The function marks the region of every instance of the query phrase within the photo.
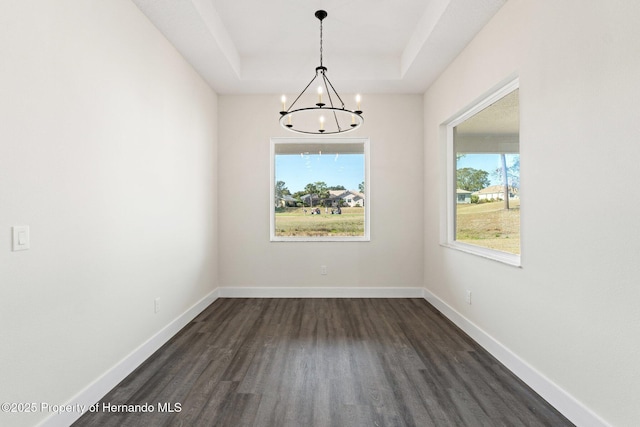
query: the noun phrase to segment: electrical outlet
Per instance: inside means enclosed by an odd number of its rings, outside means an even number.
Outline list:
[[[160,310],[160,297],[156,297],[154,301],[154,313],[158,313]]]
[[[321,265],[320,268],[320,274],[323,275],[327,275],[327,266],[325,265]]]
[[[470,290],[467,290],[466,293],[466,300],[467,304],[471,305],[472,301],[472,294]]]

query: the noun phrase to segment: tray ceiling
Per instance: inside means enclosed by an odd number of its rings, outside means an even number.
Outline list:
[[[506,0],[288,0],[132,0],[138,7],[210,85],[217,93],[298,93],[310,81],[319,63],[319,22],[313,13],[319,9],[327,10],[328,16],[324,21],[324,62],[329,76],[339,92],[388,93],[423,93],[433,81],[501,7]]]

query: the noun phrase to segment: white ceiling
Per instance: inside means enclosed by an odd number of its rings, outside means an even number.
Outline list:
[[[463,122],[456,126],[457,133],[462,135],[466,134],[477,135],[519,135],[519,90],[516,89],[467,119]]]
[[[313,14],[321,8],[329,13],[323,24],[323,65],[328,68],[327,75],[337,90],[346,93],[423,93],[433,81],[470,41],[507,0],[197,0],[132,0],[150,20],[195,68],[216,92],[223,94],[256,93],[299,93],[312,78],[319,63],[319,21]]]

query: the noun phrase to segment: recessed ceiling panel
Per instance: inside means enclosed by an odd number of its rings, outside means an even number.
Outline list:
[[[507,0],[270,0],[132,0],[150,20],[218,93],[298,93],[311,78],[320,60],[320,23],[313,13],[321,8],[329,13],[323,23],[323,65],[327,67],[332,81],[340,92],[422,93]]]

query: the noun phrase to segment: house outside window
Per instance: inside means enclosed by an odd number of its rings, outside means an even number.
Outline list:
[[[515,79],[491,93],[483,99],[445,124],[447,131],[447,193],[451,196],[447,198],[446,234],[443,244],[450,247],[519,266],[521,250],[520,215],[521,198],[520,185],[519,95],[519,82]]]
[[[271,138],[271,188],[273,205],[270,209],[270,241],[369,241],[369,141],[365,138],[328,138]]]

